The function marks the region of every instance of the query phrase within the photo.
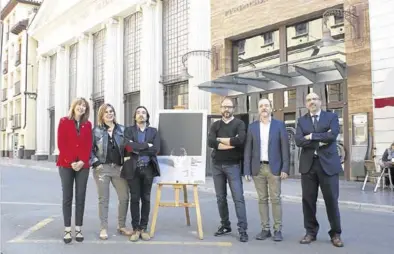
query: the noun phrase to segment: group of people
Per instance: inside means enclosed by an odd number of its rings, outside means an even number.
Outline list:
[[[71,220],[74,183],[75,181],[75,240],[81,243],[84,239],[82,229],[85,205],[86,190],[90,169],[92,169],[97,188],[100,225],[99,236],[102,240],[108,239],[108,212],[111,182],[118,196],[118,232],[129,237],[130,241],[151,240],[146,227],[149,219],[151,192],[154,177],[161,175],[157,158],[160,148],[160,137],[156,128],[149,126],[149,112],[143,105],[136,108],[134,115],[135,125],[125,127],[117,122],[114,107],[107,103],[100,106],[97,116],[97,125],[93,128],[89,118],[90,112],[89,103],[83,98],[77,98],[72,102],[68,116],[61,118],[58,127],[58,142],[59,154],[57,162],[63,190],[64,242],[69,244],[72,240]],[[261,230],[255,238],[260,241],[271,237],[275,241],[283,241],[282,225],[281,182],[288,177],[290,165],[289,141],[285,123],[272,117],[272,105],[268,99],[259,99],[258,106],[260,119],[249,124],[247,130],[244,122],[234,117],[234,104],[231,98],[224,98],[221,103],[222,119],[213,123],[210,128],[208,136],[208,146],[212,148],[213,178],[221,223],[214,235],[221,236],[232,232],[227,201],[227,182],[230,188],[238,221],[239,240],[246,243],[249,239],[247,232],[248,228],[247,215],[244,197],[242,176],[247,181],[253,180],[258,196],[259,211],[261,220]],[[340,159],[336,149],[336,140],[340,128],[337,114],[321,110],[321,100],[317,94],[311,93],[306,96],[306,106],[309,112],[298,119],[295,138],[296,144],[301,150],[299,170],[301,174],[303,216],[306,233],[300,241],[301,244],[308,244],[316,240],[319,229],[319,224],[316,218],[316,205],[319,186],[322,192],[331,229],[328,233],[334,246],[342,248],[340,214],[338,205],[339,189],[339,174],[342,170]],[[126,220],[129,204],[132,221],[132,230],[127,229]],[[273,234],[271,232],[268,200],[272,200]]]
[[[153,182],[153,178],[160,175],[160,170],[157,157],[160,147],[160,138],[156,128],[149,126],[149,112],[144,106],[137,107],[134,114],[135,125],[125,127],[117,122],[115,108],[107,103],[100,106],[97,116],[97,125],[92,129],[92,124],[89,120],[90,110],[89,104],[85,98],[77,98],[72,103],[68,115],[60,119],[58,130],[58,143],[59,153],[57,164],[61,181],[63,194],[63,202],[62,207],[65,230],[63,239],[65,243],[70,243],[73,239],[71,227],[73,192],[75,181],[75,240],[81,243],[84,239],[82,229],[85,206],[86,189],[90,170],[91,167],[97,188],[98,198],[98,211],[100,223],[99,237],[103,240],[108,239],[108,214],[110,191],[111,182],[118,196],[118,222],[117,229],[120,234],[128,236],[131,241],[150,240],[150,236],[147,231],[150,209],[151,190]],[[126,220],[129,204],[132,221],[132,231],[126,227]]]
[[[247,232],[248,228],[247,215],[244,197],[242,176],[247,181],[253,180],[258,196],[259,211],[261,220],[261,230],[255,238],[260,241],[271,237],[274,241],[283,241],[282,226],[281,182],[288,177],[290,165],[290,154],[289,141],[285,123],[272,117],[272,105],[268,99],[263,98],[258,101],[259,120],[252,122],[247,129],[243,121],[234,117],[234,103],[231,98],[224,98],[221,103],[221,109],[222,119],[213,123],[210,128],[208,139],[208,144],[212,149],[213,177],[219,213],[222,222],[214,236],[221,236],[232,232],[227,201],[227,182],[230,188],[238,221],[239,240],[246,243],[249,239]],[[341,224],[338,202],[339,194],[339,174],[342,170],[339,154],[336,149],[336,140],[340,130],[338,116],[334,113],[321,110],[321,101],[318,95],[310,92],[306,97],[306,107],[309,112],[298,119],[295,140],[297,146],[301,148],[299,171],[301,175],[303,217],[306,233],[300,241],[301,244],[309,244],[316,240],[319,229],[319,224],[316,218],[316,205],[319,186],[322,192],[331,229],[328,233],[333,245],[337,247],[343,247]],[[271,200],[273,220],[273,233],[271,233],[269,210],[269,200]]]

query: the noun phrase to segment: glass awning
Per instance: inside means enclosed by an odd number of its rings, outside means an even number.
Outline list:
[[[346,69],[345,54],[341,52],[334,52],[326,54],[284,63],[278,65],[261,68],[256,68],[238,72],[227,74],[214,80],[203,83],[197,86],[202,90],[223,96],[231,96],[261,92],[284,88],[290,88],[298,86],[308,85],[318,83],[339,82],[346,78],[347,74]]]

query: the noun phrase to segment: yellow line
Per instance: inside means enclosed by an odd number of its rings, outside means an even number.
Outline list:
[[[27,237],[36,231],[37,231],[43,228],[54,220],[54,218],[53,217],[49,217],[39,222],[32,227],[28,229],[18,236],[8,242],[11,243],[19,243],[24,242]]]
[[[231,247],[233,243],[229,242],[206,242],[202,241],[198,242],[193,242],[171,241],[146,241],[132,242],[125,240],[127,241],[109,241],[111,240],[104,241],[96,240],[88,241],[86,240],[82,243],[89,244],[127,244],[148,245],[178,245],[199,246],[210,246],[227,247]],[[19,241],[16,242],[19,243],[36,243],[40,244],[44,243],[48,244],[53,243],[53,244],[58,243],[64,244],[62,240],[31,240],[23,239]],[[14,241],[12,241],[12,243],[17,243]]]

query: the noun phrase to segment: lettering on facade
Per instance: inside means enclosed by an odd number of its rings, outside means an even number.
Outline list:
[[[262,4],[268,1],[269,0],[254,0],[247,3],[243,4],[242,4],[236,7],[230,9],[225,12],[225,16],[228,16],[238,12],[240,12],[246,9],[257,5]]]
[[[102,9],[108,5],[109,4],[113,2],[115,0],[96,0],[95,7],[96,11]]]

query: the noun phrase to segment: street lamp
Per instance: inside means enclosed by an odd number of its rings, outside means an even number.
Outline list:
[[[354,14],[354,11],[346,11],[342,9],[331,9],[329,10],[328,10],[323,13],[322,28],[322,33],[323,35],[321,40],[317,42],[314,46],[314,51],[313,51],[311,56],[314,56],[318,54],[320,50],[320,48],[325,47],[333,46],[343,42],[343,40],[336,40],[332,37],[330,28],[328,27],[327,23],[330,16],[343,16],[353,27],[357,36],[353,39],[359,39],[360,35],[360,26],[359,22],[358,15]]]
[[[185,53],[182,57],[182,62],[183,66],[184,66],[180,75],[180,78],[187,79],[193,78],[193,76],[188,73],[188,69],[186,65],[186,63],[188,59],[189,56],[203,56],[209,59],[210,59],[211,55],[211,51],[209,50],[195,50]]]

